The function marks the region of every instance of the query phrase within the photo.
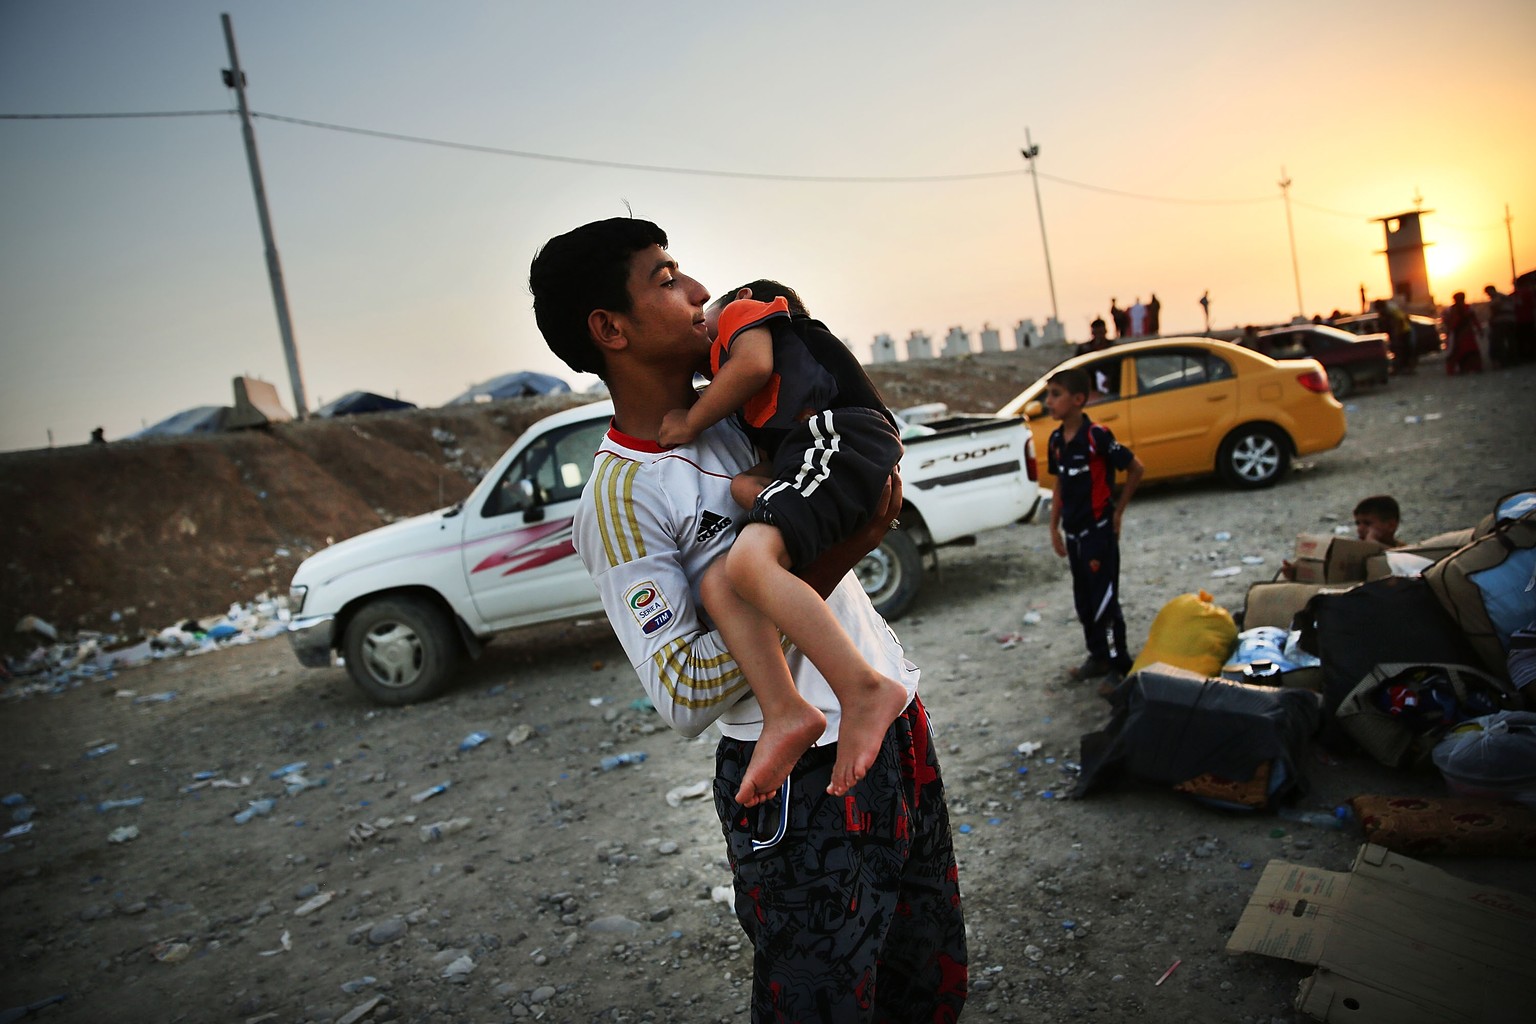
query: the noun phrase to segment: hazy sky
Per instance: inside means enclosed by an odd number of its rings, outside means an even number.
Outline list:
[[[717,291],[759,275],[783,278],[864,358],[875,335],[970,330],[1047,318],[1051,308],[1033,193],[1020,151],[1027,125],[1040,148],[1040,183],[1060,317],[1074,338],[1110,303],[1160,295],[1165,332],[1202,327],[1198,297],[1209,288],[1216,326],[1284,320],[1298,311],[1279,177],[1289,174],[1302,297],[1308,315],[1388,292],[1381,226],[1369,220],[1424,205],[1434,295],[1510,283],[1504,204],[1511,208],[1517,270],[1536,269],[1536,5],[1527,0],[1214,2],[781,2],[777,4],[358,0],[0,1],[0,114],[233,110],[220,12],[230,13],[255,112],[583,162],[538,159],[419,144],[258,118],[255,129],[310,407],[360,388],[433,406],[500,372],[535,368],[587,387],[544,349],[525,288],[529,260],[545,238],[588,220],[632,212],[662,224],[683,267]],[[0,450],[83,443],[98,424],[112,440],[190,406],[228,404],[234,375],[265,377],[292,404],[238,118],[225,115],[152,119],[0,121]]]

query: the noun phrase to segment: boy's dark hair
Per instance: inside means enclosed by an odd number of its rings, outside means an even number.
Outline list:
[[[1088,395],[1091,390],[1091,381],[1086,370],[1079,368],[1068,368],[1054,372],[1048,379],[1047,384],[1056,384],[1069,394],[1074,395]]]
[[[1400,511],[1398,502],[1392,497],[1388,495],[1374,495],[1362,499],[1355,508],[1353,514],[1358,515],[1371,515],[1383,520],[1400,521]]]
[[[757,301],[769,301],[781,297],[785,299],[791,314],[809,316],[808,311],[797,293],[790,287],[779,282],[767,279],[759,279],[728,290],[712,301],[707,308],[722,309],[733,301],[742,288],[750,289],[752,298]]]
[[[632,308],[628,285],[629,261],[633,254],[654,245],[667,247],[667,235],[657,224],[637,218],[620,217],[589,223],[548,240],[535,256],[530,267],[529,287],[533,297],[536,323],[550,350],[575,371],[606,376],[605,358],[591,337],[587,319],[593,310],[602,309],[626,313]]]

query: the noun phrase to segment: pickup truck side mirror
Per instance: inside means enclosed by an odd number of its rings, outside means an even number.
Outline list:
[[[533,480],[526,477],[516,482],[517,508],[525,513],[525,522],[532,522],[541,521],[544,517],[544,510],[539,501],[537,489]]]

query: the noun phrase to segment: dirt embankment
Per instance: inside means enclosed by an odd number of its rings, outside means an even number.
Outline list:
[[[130,636],[190,617],[208,616],[263,592],[283,593],[302,558],[332,541],[461,500],[513,440],[537,418],[590,399],[564,394],[445,409],[418,410],[279,425],[266,429],[187,438],[121,442],[0,455],[0,560],[7,581],[0,599],[0,645],[10,652],[33,643],[9,630],[23,615],[36,615],[63,630],[94,629]],[[962,410],[995,409],[1066,353],[1057,347],[871,367],[871,373],[894,408],[939,401]]]

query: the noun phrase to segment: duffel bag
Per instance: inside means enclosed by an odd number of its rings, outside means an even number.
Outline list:
[[[1424,579],[1447,614],[1471,644],[1482,666],[1501,677],[1507,674],[1511,634],[1536,620],[1536,491],[1523,491],[1501,498],[1494,514],[1476,529],[1473,541],[1424,570]]]
[[[1342,701],[1334,716],[1340,730],[1387,767],[1412,764],[1424,761],[1447,732],[1464,721],[1519,707],[1518,698],[1508,683],[1469,665],[1439,664],[1388,664],[1376,665]]]

